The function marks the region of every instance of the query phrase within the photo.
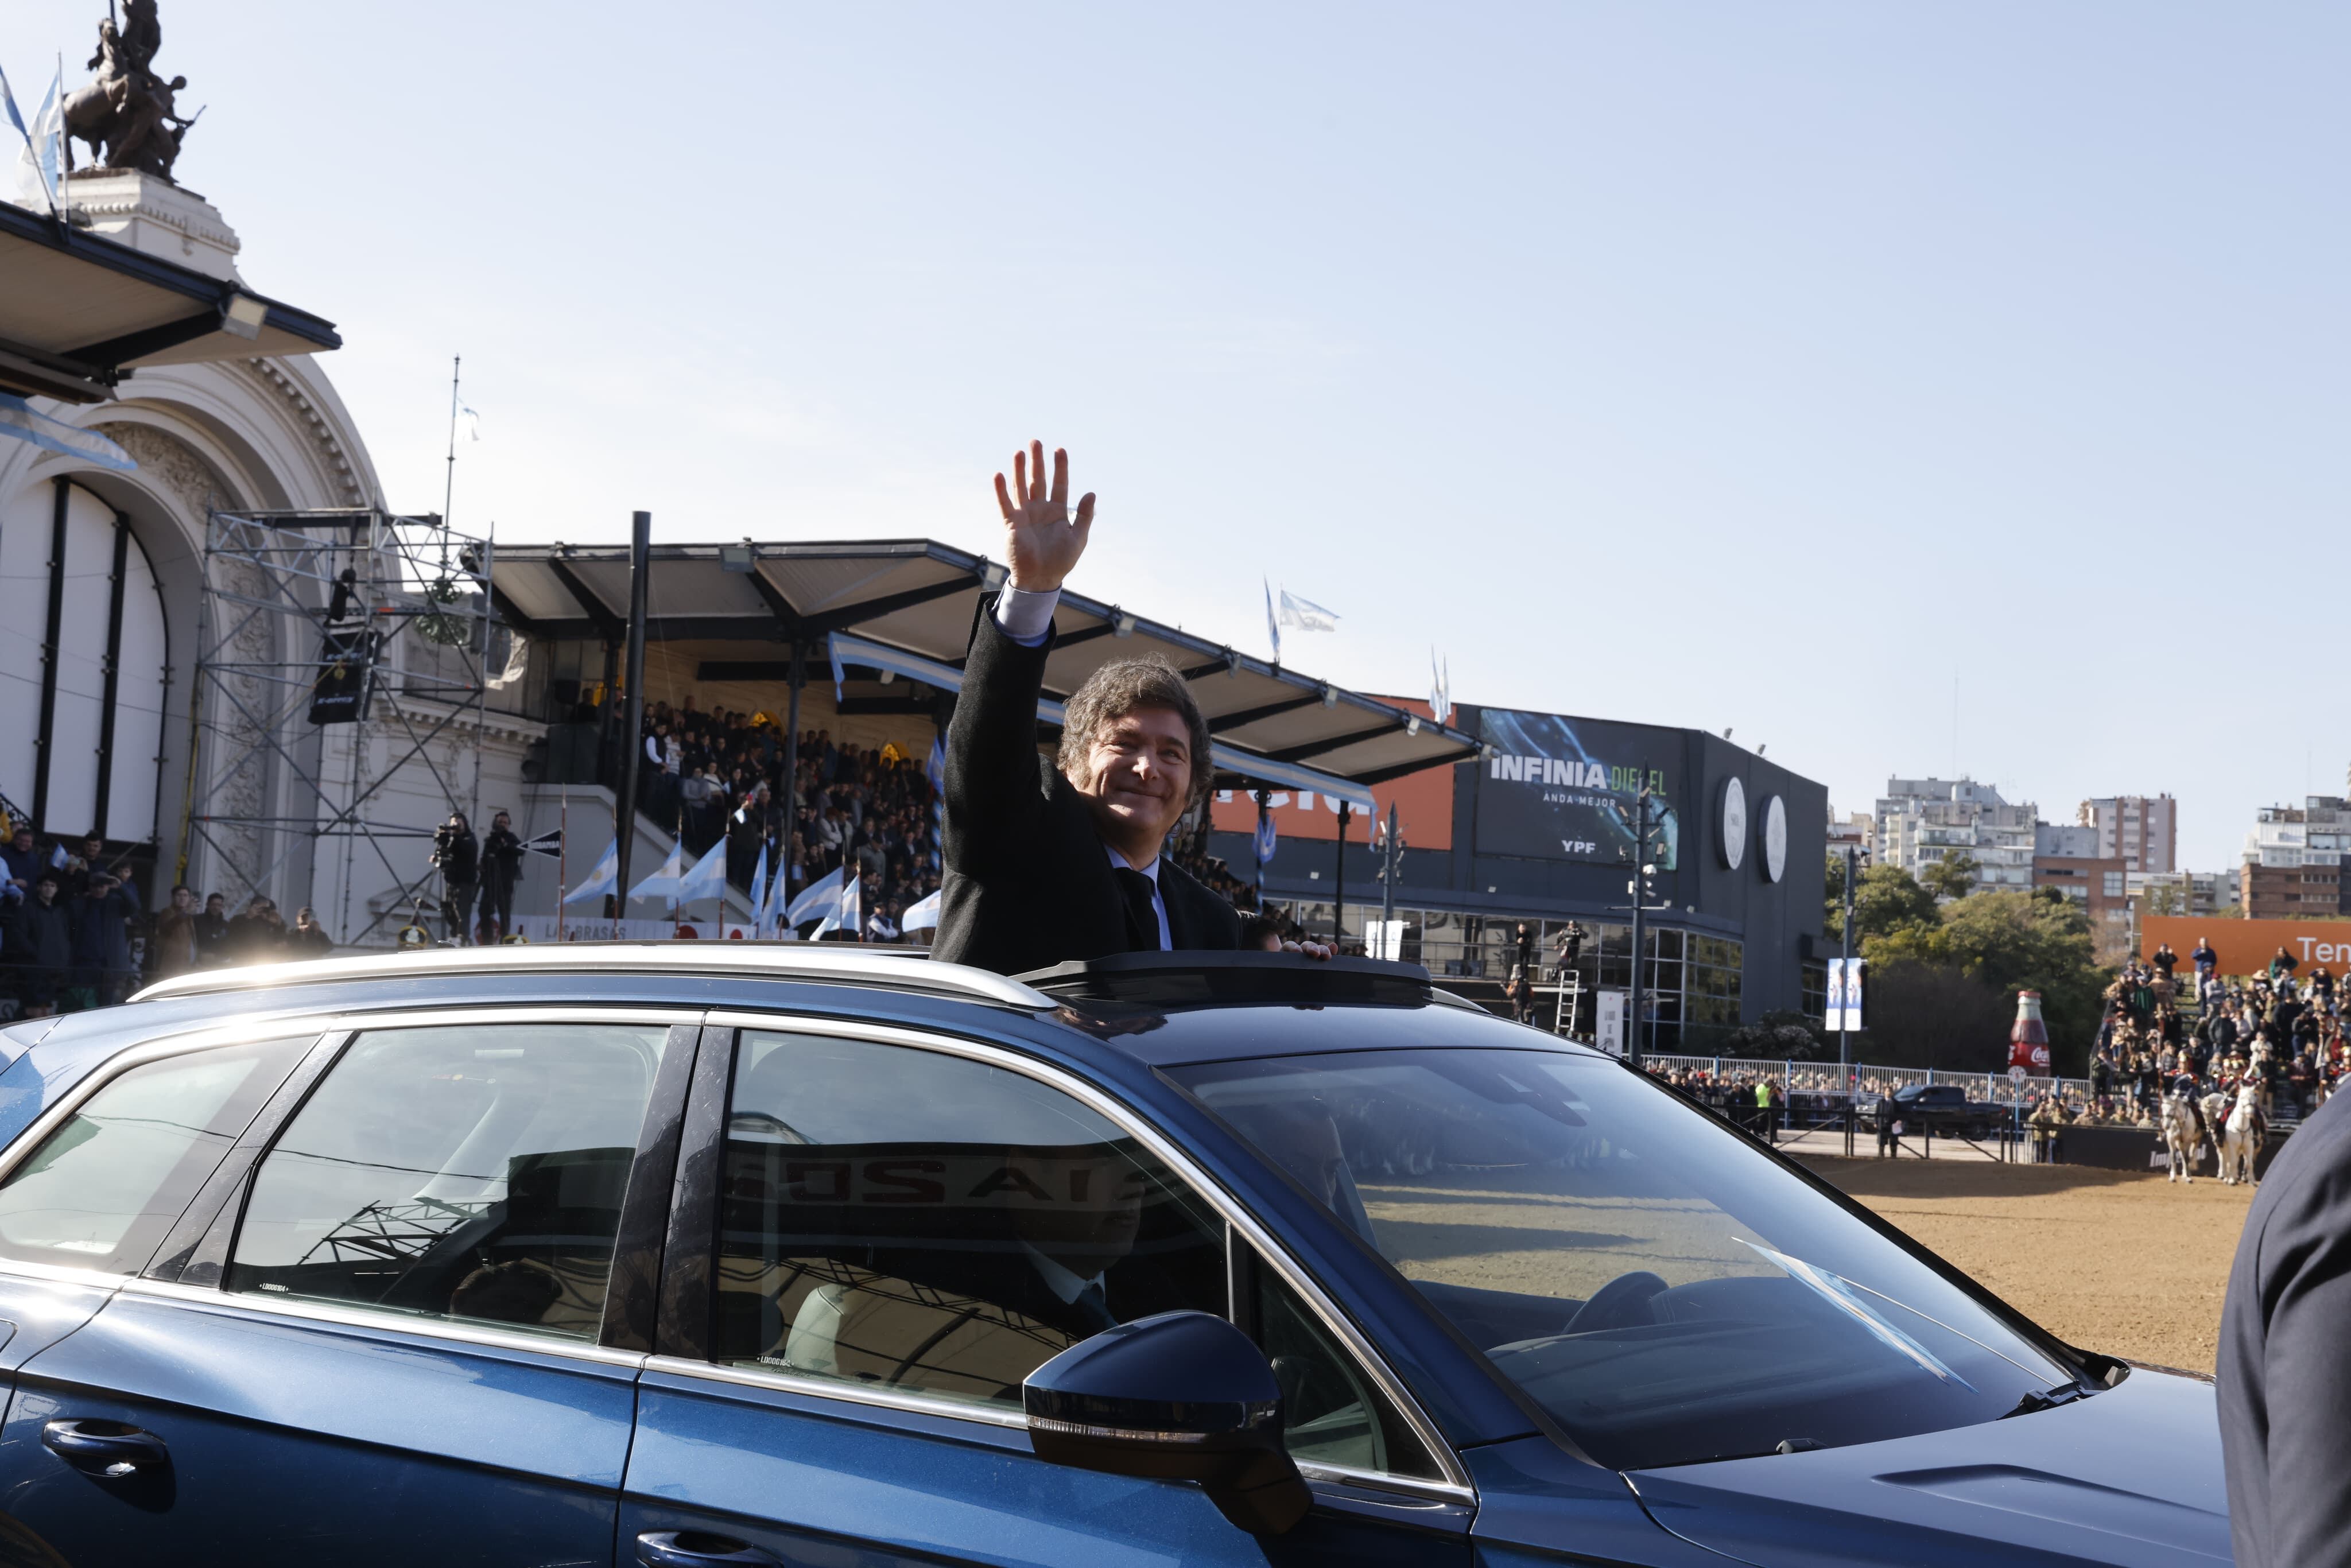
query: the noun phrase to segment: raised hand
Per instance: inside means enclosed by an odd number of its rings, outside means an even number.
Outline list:
[[[1091,491],[1080,498],[1072,519],[1068,505],[1068,461],[1065,450],[1055,450],[1050,488],[1046,484],[1044,450],[1040,442],[1033,442],[1027,453],[1016,453],[1010,486],[1001,472],[995,476],[996,492],[1004,522],[1010,586],[1026,591],[1045,591],[1059,589],[1087,547],[1096,498]]]

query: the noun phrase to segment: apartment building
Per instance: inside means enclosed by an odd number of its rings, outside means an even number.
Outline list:
[[[2345,882],[2346,854],[2351,854],[2351,804],[2337,797],[2310,796],[2300,808],[2275,806],[2262,809],[2246,838],[2242,869],[2242,898],[2246,916],[2258,919],[2351,913],[2350,887]]]
[[[2077,810],[2077,825],[2092,829],[2097,836],[2097,858],[2121,858],[2129,873],[2168,873],[2178,870],[2176,800],[2167,792],[2154,797],[2129,795],[2083,800]]]
[[[1949,780],[1890,779],[1886,794],[1876,802],[1873,837],[1876,861],[1898,866],[1918,877],[1928,866],[1953,854],[1965,854],[1978,864],[1972,886],[1977,891],[2024,891],[2032,887],[2038,809],[2032,803],[2011,804],[1991,786],[1966,779]]]

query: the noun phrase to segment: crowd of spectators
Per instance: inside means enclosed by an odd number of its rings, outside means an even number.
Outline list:
[[[726,838],[729,882],[747,892],[763,845],[791,894],[846,865],[859,882],[865,937],[895,940],[903,912],[937,889],[942,868],[937,786],[923,764],[893,743],[870,748],[834,740],[824,728],[806,730],[799,738],[796,778],[785,779],[787,734],[767,714],[699,708],[690,695],[674,710],[665,702],[653,703],[644,716],[639,808],[654,821],[674,827],[690,852],[700,854]]]
[[[2260,1093],[2265,1112],[2291,1122],[2311,1112],[2332,1092],[2348,1066],[2337,978],[2323,963],[2307,970],[2283,946],[2260,974],[2222,977],[2210,945],[2199,942],[2182,974],[2180,957],[2167,945],[2125,967],[2107,992],[2090,1069],[2093,1119],[2152,1125],[2164,1093],[2230,1094],[2250,1082]]]
[[[100,837],[44,840],[25,823],[11,823],[0,850],[0,1021],[76,1011],[117,1003],[145,980],[209,967],[321,955],[334,946],[306,907],[289,927],[268,899],[256,896],[231,916],[225,895],[215,893],[201,899],[187,886],[175,886],[161,908],[148,910],[131,856],[110,858]]]

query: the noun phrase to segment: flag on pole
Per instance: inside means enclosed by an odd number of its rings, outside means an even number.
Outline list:
[[[837,704],[843,699],[842,688],[845,678],[843,665],[833,636],[828,633],[827,649],[831,670],[835,685]]]
[[[751,879],[748,898],[749,916],[754,938],[760,936],[764,929],[768,854],[768,845],[763,839]]]
[[[616,839],[607,849],[587,878],[580,885],[565,895],[562,901],[566,905],[615,892],[617,885],[618,860],[618,842]]]
[[[1433,716],[1440,726],[1449,724],[1452,709],[1449,693],[1449,659],[1441,670],[1435,652],[1432,647],[1432,690],[1430,702]]]
[[[674,844],[672,851],[661,867],[646,877],[629,892],[629,900],[663,899],[676,901],[678,886],[684,873],[683,842]]]
[[[841,867],[811,883],[791,901],[785,912],[785,924],[794,927],[809,920],[837,914],[842,889],[842,874]]]
[[[16,163],[15,205],[54,213],[59,210],[60,163],[64,129],[61,59],[51,86],[29,127],[24,125],[10,94],[7,113],[26,138]]]
[[[840,890],[834,908],[819,925],[812,936],[812,939],[820,940],[831,931],[846,930],[862,936],[861,893],[862,889],[857,878],[847,879]]]
[[[935,929],[939,922],[943,888],[931,894],[907,908],[901,919],[901,929],[909,933],[918,929]]]
[[[1278,835],[1274,819],[1270,811],[1261,815],[1254,834],[1254,846],[1257,864],[1261,867],[1269,863],[1274,856],[1278,841]]]
[[[1334,612],[1293,595],[1285,589],[1280,592],[1279,625],[1307,632],[1335,632],[1340,617]]]
[[[524,851],[551,858],[560,858],[563,852],[563,832],[559,828],[522,841],[520,848]]]
[[[705,898],[723,899],[726,885],[726,861],[727,841],[723,835],[680,879],[674,898],[680,904]]]
[[[457,413],[463,439],[475,444],[481,440],[481,418],[475,411],[462,402],[457,402]]]
[[[944,796],[946,783],[946,758],[943,737],[936,737],[925,766],[925,774],[936,795]]]
[[[1272,662],[1279,665],[1280,660],[1280,624],[1276,612],[1270,582],[1261,578],[1265,591],[1266,614]]]
[[[792,933],[785,914],[789,898],[789,863],[779,862],[772,877],[763,920],[770,934],[778,936],[789,936]]]

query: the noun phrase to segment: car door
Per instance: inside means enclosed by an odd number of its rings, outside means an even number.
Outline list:
[[[705,1029],[684,1127],[656,1353],[643,1376],[619,1531],[622,1561],[669,1568],[723,1563],[1250,1563],[1409,1560],[1466,1563],[1470,1497],[1455,1460],[1405,1416],[1374,1366],[1340,1341],[1330,1311],[1235,1226],[1179,1154],[1087,1086],[1006,1051],[878,1027],[743,1018]],[[1290,1535],[1261,1541],[1229,1525],[1196,1486],[1067,1469],[1034,1457],[1020,1405],[1021,1378],[1053,1354],[1115,1322],[1186,1308],[1237,1316],[1267,1346],[1286,1392],[1293,1447],[1319,1505]]]
[[[256,1564],[606,1564],[643,1346],[626,1346],[632,1301],[648,1309],[646,1245],[654,1248],[696,1032],[691,1015],[498,1010],[372,1019],[333,1039],[311,1082],[238,1145],[172,1228],[149,1274],[124,1286],[87,1325],[28,1362],[0,1437],[0,1480],[9,1514],[59,1563],[230,1561]]]

